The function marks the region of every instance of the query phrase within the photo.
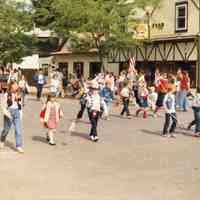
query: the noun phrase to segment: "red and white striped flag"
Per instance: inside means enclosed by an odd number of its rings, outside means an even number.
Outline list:
[[[136,61],[134,57],[133,57],[129,59],[129,70],[127,71],[131,72],[134,72],[135,70],[135,65]]]

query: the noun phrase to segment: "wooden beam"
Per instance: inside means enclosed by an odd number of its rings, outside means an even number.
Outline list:
[[[198,5],[198,4],[195,0],[191,0],[191,1],[194,5],[196,8],[200,10],[200,5]]]

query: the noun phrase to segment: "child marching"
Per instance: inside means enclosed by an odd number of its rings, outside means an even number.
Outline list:
[[[147,118],[148,102],[148,94],[149,94],[148,90],[146,86],[146,82],[143,82],[143,85],[140,85],[139,90],[138,97],[139,95],[139,104],[140,108],[136,111],[136,117],[138,116],[140,112],[143,112],[143,117],[144,119]]]
[[[41,116],[43,123],[44,121],[44,126],[48,129],[47,136],[47,140],[50,146],[51,145],[56,145],[54,138],[54,135],[56,132],[57,127],[61,117],[63,117],[63,113],[61,109],[60,105],[56,100],[56,96],[53,92],[53,94],[48,95],[47,101],[43,108],[41,113],[43,113],[44,114],[40,114],[40,118]]]
[[[163,131],[163,136],[166,137],[176,137],[175,132],[176,127],[177,123],[176,108],[175,98],[174,89],[173,87],[168,87],[168,91],[164,98],[163,102],[163,106],[165,110],[165,121]],[[171,127],[170,124],[170,122],[171,123]],[[169,127],[170,126],[170,129]]]
[[[110,86],[110,83],[108,82],[106,82],[105,87],[100,91],[101,99],[102,97],[103,111],[104,114],[105,120],[109,120],[109,116],[110,106],[113,100],[113,93],[109,86]]]
[[[156,108],[156,104],[158,96],[158,95],[155,91],[155,87],[150,87],[149,89],[150,93],[149,91],[148,101],[149,109],[154,113]]]
[[[125,112],[127,116],[130,120],[131,117],[129,109],[129,104],[131,93],[129,85],[129,82],[125,82],[124,85],[123,89],[121,90],[120,95],[122,99],[123,104],[123,108],[120,114],[122,116],[123,116]]]
[[[91,140],[95,142],[97,142],[99,139],[97,132],[98,121],[99,119],[101,108],[101,98],[99,92],[99,84],[97,82],[93,82],[91,88],[91,94],[87,99],[87,106],[89,115],[89,119],[91,124],[90,135],[89,135]]]

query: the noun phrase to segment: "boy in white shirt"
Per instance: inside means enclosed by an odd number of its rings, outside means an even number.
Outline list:
[[[123,89],[121,90],[120,95],[122,98],[123,103],[123,107],[122,111],[120,115],[123,116],[126,111],[126,114],[129,119],[130,117],[131,119],[129,108],[130,91],[129,84],[127,81],[124,85]]]
[[[163,136],[172,137],[176,137],[176,135],[174,134],[176,127],[177,122],[176,113],[176,109],[175,96],[173,92],[173,88],[172,87],[168,87],[168,91],[164,99],[163,104],[165,111],[165,122],[163,130]],[[171,120],[172,122],[170,129],[169,130],[170,122]]]
[[[89,112],[89,118],[91,123],[90,138],[92,141],[97,142],[99,139],[97,135],[97,127],[100,113],[101,109],[101,98],[99,94],[99,87],[98,83],[93,83],[92,87],[91,88],[92,93],[91,96],[88,96],[88,100],[87,105]]]

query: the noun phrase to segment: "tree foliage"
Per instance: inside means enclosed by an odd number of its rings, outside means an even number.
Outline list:
[[[34,11],[34,18],[37,25],[41,27],[47,27],[56,32],[59,36],[64,37],[70,40],[74,51],[87,51],[92,49],[96,49],[101,62],[111,49],[116,48],[129,48],[137,42],[134,38],[133,32],[129,30],[129,25],[133,25],[135,23],[133,18],[130,18],[130,14],[133,14],[133,9],[140,7],[142,8],[151,5],[155,8],[160,0],[136,0],[132,1],[122,0],[32,0]]]
[[[29,30],[32,26],[31,25],[31,16],[25,5],[21,3],[19,4],[14,1],[10,0],[0,0],[0,5],[1,9],[0,16],[0,25],[1,23],[0,30],[0,62],[4,64],[8,63],[17,62],[24,56],[29,55],[31,52],[31,47],[33,42],[32,37],[31,37],[24,33]]]

